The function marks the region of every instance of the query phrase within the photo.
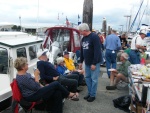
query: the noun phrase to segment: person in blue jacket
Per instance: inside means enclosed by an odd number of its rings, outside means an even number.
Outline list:
[[[82,78],[80,77],[79,72],[72,72],[67,69],[65,65],[64,58],[62,57],[60,57],[55,60],[57,60],[57,64],[56,69],[60,74],[66,76],[64,77],[74,79],[78,78],[78,86],[82,84],[84,75],[80,75],[83,76]],[[81,69],[80,71],[82,71]]]

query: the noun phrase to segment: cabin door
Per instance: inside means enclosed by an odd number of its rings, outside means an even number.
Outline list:
[[[10,84],[11,80],[10,75],[8,72],[8,50],[5,48],[0,47],[0,94],[5,91],[9,88],[10,88]]]

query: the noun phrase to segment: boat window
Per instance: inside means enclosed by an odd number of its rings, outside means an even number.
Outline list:
[[[7,49],[1,48],[0,49],[0,73],[3,74],[7,74],[8,64],[8,53]]]
[[[65,41],[69,41],[70,39],[70,30],[56,29],[55,28],[52,32],[53,41],[57,41],[60,42]]]
[[[17,49],[17,57],[23,57],[27,58],[26,51],[25,47]]]
[[[29,48],[29,52],[30,60],[37,58],[37,53],[36,55],[37,50],[37,46],[35,44],[34,46],[30,46]]]
[[[80,47],[80,38],[76,31],[73,31],[74,39],[75,47]]]

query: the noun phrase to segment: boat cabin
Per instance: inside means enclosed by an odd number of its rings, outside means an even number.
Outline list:
[[[4,109],[9,106],[10,106],[11,102],[11,89],[10,84],[12,81],[16,76],[16,69],[15,69],[13,64],[14,60],[18,57],[25,57],[27,58],[29,67],[28,72],[32,74],[33,74],[33,68],[36,67],[37,59],[37,52],[41,47],[43,41],[44,40],[35,36],[30,35],[26,33],[18,32],[0,32],[0,111]],[[8,102],[7,104],[5,103]]]
[[[80,50],[80,34],[78,30],[74,28],[71,28],[63,26],[58,26],[49,28],[44,32],[46,33],[46,37],[43,42],[43,48],[47,48],[51,54],[51,55],[50,59],[53,60],[49,62],[53,62],[58,55],[62,55],[63,51],[67,51],[75,53],[78,50]]]

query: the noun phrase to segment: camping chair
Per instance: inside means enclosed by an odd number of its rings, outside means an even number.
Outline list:
[[[10,84],[12,91],[12,113],[18,113],[19,109],[19,105],[22,107],[25,112],[25,113],[30,112],[28,113],[32,113],[32,108],[36,105],[41,103],[43,101],[37,102],[29,102],[27,101],[23,98],[17,83],[16,79],[15,78],[11,84]]]

